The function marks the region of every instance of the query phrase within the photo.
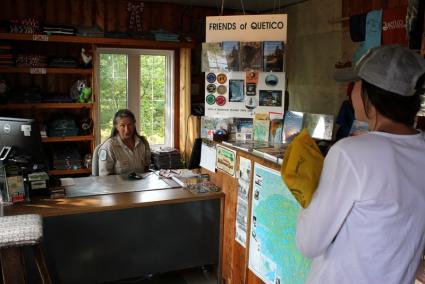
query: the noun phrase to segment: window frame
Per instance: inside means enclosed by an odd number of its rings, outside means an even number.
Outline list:
[[[174,116],[175,94],[175,71],[174,67],[175,63],[175,50],[131,48],[113,48],[103,47],[101,48],[97,48],[95,54],[95,78],[97,94],[96,107],[96,129],[100,129],[100,71],[100,54],[116,54],[127,55],[127,108],[131,110],[135,115],[136,119],[140,117],[140,78],[141,72],[140,59],[141,55],[160,55],[166,57],[165,88],[165,98],[166,102],[165,115],[165,123],[164,134],[165,144],[156,144],[151,146],[159,147],[163,146],[174,147],[175,137],[173,129],[176,123]],[[96,132],[96,145],[100,143],[100,130]],[[140,134],[140,123],[138,122],[136,127]]]

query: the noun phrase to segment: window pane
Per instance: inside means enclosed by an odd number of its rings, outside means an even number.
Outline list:
[[[127,56],[122,54],[104,54],[100,54],[100,79],[99,77],[100,93],[99,100],[101,141],[103,142],[110,135],[113,121],[113,117],[116,111],[123,108],[126,108],[127,104]]]
[[[141,55],[140,60],[141,65],[140,88],[140,119],[139,117],[141,133],[146,136],[151,144],[165,144],[165,118],[166,96],[166,56],[160,55]]]

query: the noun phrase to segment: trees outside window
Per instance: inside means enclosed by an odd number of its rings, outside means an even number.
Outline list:
[[[141,50],[115,49],[98,49],[98,73],[99,107],[98,111],[99,115],[98,126],[101,143],[109,137],[115,112],[122,108],[129,108],[138,119],[138,132],[146,136],[151,145],[158,145],[173,146],[173,117],[172,113],[173,105],[173,52],[167,51]]]

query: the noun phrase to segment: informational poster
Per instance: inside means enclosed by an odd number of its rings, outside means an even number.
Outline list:
[[[266,113],[275,112],[284,113],[286,83],[285,66],[287,34],[287,14],[273,14],[269,15],[225,16],[207,17],[206,24],[206,41],[202,46],[202,70],[205,74],[205,116],[219,118],[253,118],[256,113]]]
[[[217,154],[216,168],[226,173],[231,176],[235,176],[236,155],[236,151],[228,148],[218,144],[216,146],[216,156]]]
[[[265,113],[274,112],[283,113],[285,102],[285,72],[255,72],[257,77],[255,83],[250,80],[248,72],[231,72],[211,71],[205,73],[205,116],[209,117],[224,118],[253,118],[256,113]]]
[[[238,180],[238,196],[236,214],[236,222],[235,226],[236,232],[235,237],[236,241],[244,247],[246,247],[247,228],[248,214],[248,210],[249,190],[251,178],[251,160],[247,159],[243,157],[240,157],[239,162],[239,172],[240,174]]]
[[[311,267],[311,261],[303,256],[296,247],[295,239],[297,218],[300,207],[298,203],[282,180],[280,173],[255,163],[253,177],[251,217],[251,224],[249,248],[249,261],[248,266],[251,271],[266,283],[272,284],[283,283],[299,284],[304,283]]]

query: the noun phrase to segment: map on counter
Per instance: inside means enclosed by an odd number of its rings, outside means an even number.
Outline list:
[[[280,173],[255,163],[254,168],[254,172],[252,192],[251,225],[249,249],[249,269],[253,272],[266,283],[274,284],[279,283],[292,283],[290,284],[304,283],[310,270],[311,261],[303,256],[298,250],[295,243],[296,223],[297,217],[300,207],[296,200],[283,182]]]

